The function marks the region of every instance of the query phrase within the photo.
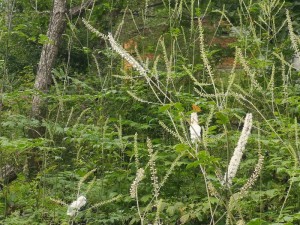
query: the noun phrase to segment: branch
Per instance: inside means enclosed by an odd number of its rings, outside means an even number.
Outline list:
[[[69,9],[69,13],[67,13],[71,16],[77,16],[81,14],[84,9],[89,8],[93,6],[94,0],[89,0],[84,2],[80,5],[76,6]]]

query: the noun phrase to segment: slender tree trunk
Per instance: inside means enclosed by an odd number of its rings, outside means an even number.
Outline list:
[[[63,33],[64,33],[66,25],[66,15],[67,11],[66,4],[66,0],[54,0],[52,15],[50,21],[48,28],[47,35],[48,39],[43,46],[40,58],[36,77],[34,87],[39,92],[33,96],[32,105],[32,117],[40,121],[40,127],[29,130],[29,137],[34,138],[42,137],[45,133],[45,128],[41,125],[42,120],[46,117],[47,113],[47,98],[43,95],[48,92],[52,82],[51,72],[53,68],[55,61],[57,57],[59,44]],[[29,177],[32,178],[39,170],[39,158],[37,153],[37,149],[33,149],[28,158],[28,163]]]
[[[59,43],[60,43],[61,37],[65,30],[66,24],[66,15],[67,11],[66,4],[66,0],[54,0],[53,10],[47,33],[48,40],[46,42],[43,46],[41,54],[34,86],[36,90],[45,93],[47,93],[52,82],[51,73],[55,60],[57,56]],[[44,118],[45,116],[46,103],[44,99],[41,95],[34,95],[32,103],[32,116],[40,120]]]
[[[88,0],[82,3],[78,6],[72,8],[67,12],[67,0],[54,0],[52,14],[48,28],[47,35],[48,39],[43,46],[40,58],[36,77],[34,87],[40,93],[33,95],[32,106],[32,117],[40,121],[40,124],[42,124],[42,120],[47,116],[47,99],[45,96],[49,90],[52,80],[51,72],[53,68],[58,52],[60,41],[63,34],[65,32],[66,24],[67,13],[70,15],[80,15],[83,11],[83,9],[88,8],[93,6],[95,0]],[[28,159],[29,177],[33,177],[39,170],[39,158],[37,153],[37,149],[33,149]],[[45,128],[41,125],[37,128],[31,129],[29,131],[29,137],[36,138],[44,136],[45,132]]]

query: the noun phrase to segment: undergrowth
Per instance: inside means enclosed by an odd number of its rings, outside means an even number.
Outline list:
[[[90,55],[92,72],[85,74],[69,74],[63,65],[53,71],[54,85],[47,97],[49,113],[42,123],[46,128],[45,136],[34,140],[27,137],[28,127],[39,127],[39,122],[29,118],[31,99],[35,91],[25,87],[1,93],[0,138],[1,166],[12,165],[16,168],[17,179],[13,181],[1,180],[0,207],[3,224],[203,224],[300,224],[300,197],[298,189],[300,184],[299,154],[299,69],[297,65],[300,40],[287,4],[278,0],[248,1],[241,0],[232,14],[229,10],[233,8],[219,8],[210,1],[206,4],[200,4],[196,1],[177,0],[173,3],[164,1],[158,13],[146,6],[151,2],[146,0],[142,16],[135,18],[130,7],[126,8],[121,21],[108,33],[100,32],[88,17],[82,20],[89,35],[104,42],[105,49],[85,48]],[[27,159],[34,147],[39,149],[39,172],[35,179],[29,181]],[[232,40],[225,48],[215,40],[224,34],[223,41]],[[167,14],[166,22],[150,18]],[[139,25],[155,30],[153,33],[139,30]],[[220,66],[224,60],[231,61],[229,68]],[[157,32],[155,26],[165,27],[165,33]],[[124,43],[132,39],[133,46],[127,48]],[[130,31],[137,29],[138,35],[132,37]],[[106,69],[101,69],[101,58],[106,64]]]

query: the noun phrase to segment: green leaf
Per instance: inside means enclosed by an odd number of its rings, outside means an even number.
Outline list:
[[[175,207],[173,206],[169,206],[166,211],[170,216],[173,216],[175,212]]]
[[[265,191],[265,194],[270,198],[272,198],[278,195],[278,190],[276,189],[272,189]]]
[[[147,202],[152,199],[152,195],[148,194],[149,195],[144,195],[140,198],[141,202]]]
[[[186,168],[188,169],[190,168],[194,168],[199,166],[200,165],[205,165],[209,166],[215,164],[213,163],[218,162],[218,158],[216,158],[210,155],[208,151],[202,150],[204,151],[199,151],[199,153],[197,155],[199,160],[193,162],[188,164]]]
[[[219,124],[223,124],[221,125],[229,123],[229,119],[227,115],[221,112],[217,112],[216,115],[218,125]]]
[[[53,43],[53,41],[49,39],[47,35],[41,34],[39,36],[38,43],[45,45],[43,44],[49,44]]]
[[[189,146],[185,144],[181,143],[176,145],[175,146],[175,151],[179,153],[187,150],[188,148],[189,150]]]
[[[171,104],[167,104],[165,105],[164,105],[160,107],[159,108],[159,112],[164,112],[170,109],[172,106]]]
[[[265,221],[261,219],[257,219],[259,218],[251,220],[248,224],[247,222],[247,225],[267,225],[269,224]]]
[[[174,105],[174,106],[177,110],[181,112],[185,110],[184,109],[182,105],[182,103],[178,102],[177,101]]]

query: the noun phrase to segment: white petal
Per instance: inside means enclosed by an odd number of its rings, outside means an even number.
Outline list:
[[[296,54],[295,53],[292,64],[294,68],[298,71],[300,71],[300,56]]]
[[[194,113],[191,113],[191,124],[195,123],[198,124],[198,116],[196,112],[192,112]]]
[[[70,206],[69,206],[67,211],[67,215],[70,216],[74,216],[76,214],[76,210]]]
[[[67,215],[72,216],[74,216],[79,209],[85,205],[87,201],[86,199],[87,198],[83,196],[79,196],[76,201],[74,201],[68,206]]]
[[[199,140],[201,135],[201,127],[197,124],[191,124],[190,129],[191,141],[194,142],[197,140]]]
[[[79,209],[86,204],[86,198],[83,196],[81,196],[77,198],[77,200],[71,203],[70,207],[74,208]]]

